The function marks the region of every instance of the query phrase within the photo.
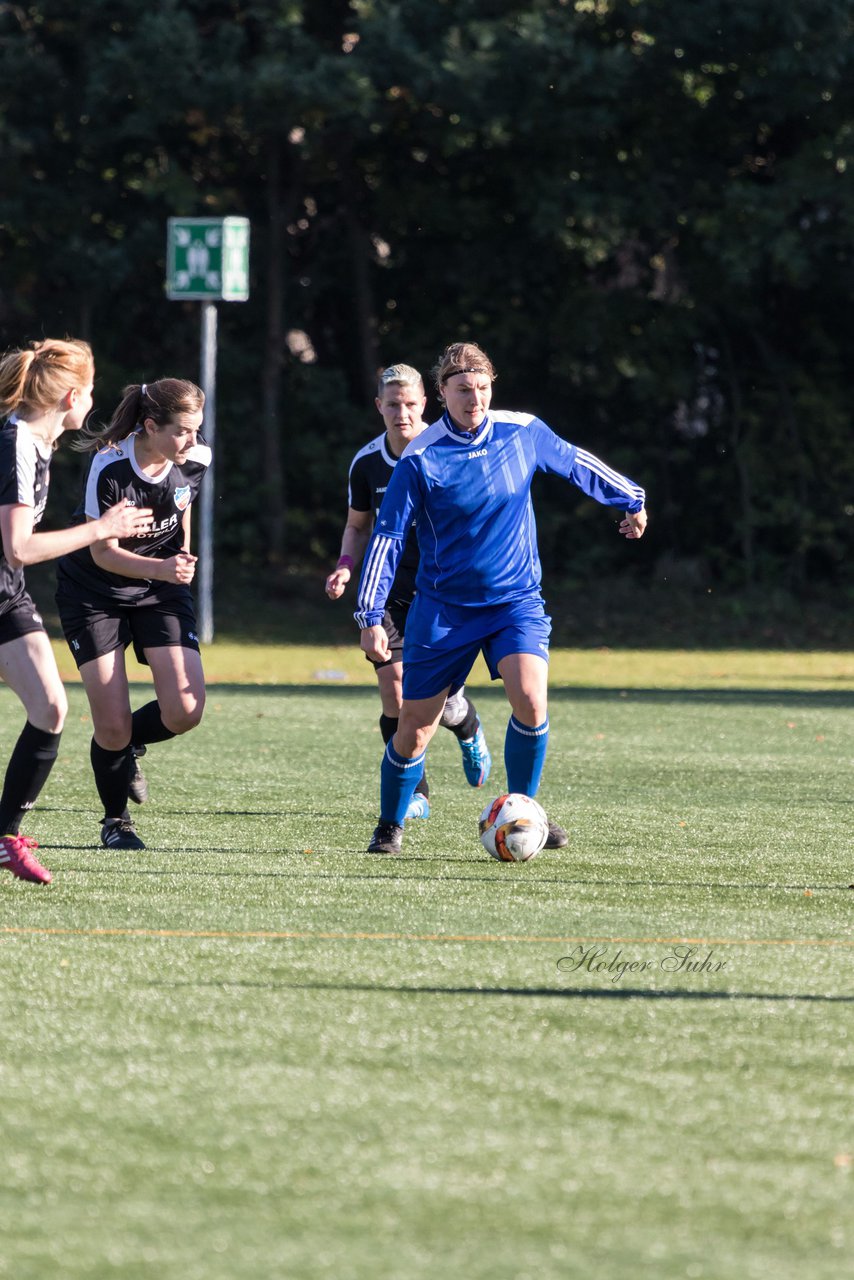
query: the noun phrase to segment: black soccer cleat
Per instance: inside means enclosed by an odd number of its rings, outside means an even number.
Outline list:
[[[544,846],[545,849],[557,849],[565,847],[568,843],[568,836],[566,831],[555,822],[548,820],[548,827],[549,833]]]
[[[145,845],[136,832],[132,821],[127,817],[102,821],[100,836],[102,845],[111,850],[145,850]]]
[[[374,832],[367,849],[369,853],[398,854],[402,851],[403,826],[394,823],[380,820]]]
[[[149,796],[149,786],[139,764],[139,758],[147,753],[145,744],[132,748],[129,776],[128,795],[133,802],[140,805],[146,802]]]

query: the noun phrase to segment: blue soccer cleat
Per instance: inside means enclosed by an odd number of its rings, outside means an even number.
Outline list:
[[[466,778],[471,787],[481,787],[488,778],[491,768],[492,760],[481,725],[478,718],[477,732],[472,739],[464,740],[459,740],[462,756],[463,766]]]
[[[420,793],[416,792],[413,796],[406,811],[405,816],[405,820],[420,818],[425,819],[430,817],[430,807],[427,797]]]

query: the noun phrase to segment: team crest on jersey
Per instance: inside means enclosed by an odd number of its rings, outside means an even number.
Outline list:
[[[178,510],[182,511],[186,509],[190,502],[190,486],[187,485],[176,488],[174,495],[174,501]]]

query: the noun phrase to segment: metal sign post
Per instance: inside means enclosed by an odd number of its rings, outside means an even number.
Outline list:
[[[196,300],[201,302],[201,387],[205,395],[204,436],[212,451],[212,461],[200,494],[199,549],[199,630],[202,643],[211,643],[214,633],[213,610],[213,519],[216,493],[215,474],[217,319],[216,301],[246,301],[249,296],[248,258],[249,246],[249,220],[242,217],[208,218],[176,218],[168,219],[166,293],[171,300]]]
[[[213,605],[213,514],[215,489],[216,369],[217,341],[217,310],[214,303],[206,302],[201,305],[201,387],[205,397],[204,424],[205,438],[212,450],[209,471],[200,493],[199,546],[199,635],[202,643],[212,643],[214,632]]]

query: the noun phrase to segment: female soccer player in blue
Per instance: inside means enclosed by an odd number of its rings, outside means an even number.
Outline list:
[[[338,564],[326,581],[326,594],[332,599],[339,599],[368,543],[374,522],[397,461],[407,446],[427,427],[422,417],[426,399],[422,377],[414,367],[398,363],[383,370],[378,379],[376,405],[386,430],[357,452],[349,469],[349,505]],[[386,603],[382,625],[388,639],[388,653],[384,662],[375,664],[382,707],[380,726],[384,744],[396,733],[402,696],[402,652],[407,616],[414,597],[419,550],[413,528],[407,538]],[[491,767],[491,758],[477,712],[463,688],[448,699],[440,721],[459,740],[465,777],[472,787],[484,785]],[[418,783],[405,818],[429,818],[429,790],[425,771]]]
[[[541,594],[541,573],[530,487],[537,470],[561,475],[597,501],[625,511],[619,530],[629,540],[642,537],[647,521],[644,490],[588,452],[561,439],[543,421],[531,414],[490,410],[495,371],[489,357],[474,343],[451,343],[433,372],[446,412],[407,447],[395,468],[364,560],[355,618],[362,629],[361,648],[376,662],[386,657],[387,637],[380,622],[407,533],[414,519],[420,552],[416,597],[408,617],[404,644],[403,697],[397,732],[387,746],[381,763],[381,816],[367,851],[393,854],[401,852],[404,816],[423,768],[426,748],[437,727],[449,690],[463,684],[481,650],[493,679],[502,678],[512,712],[506,732],[504,755],[508,790],[535,796],[542,776],[549,733],[547,686],[550,624]],[[552,821],[546,847],[559,848],[567,843],[566,832]]]

